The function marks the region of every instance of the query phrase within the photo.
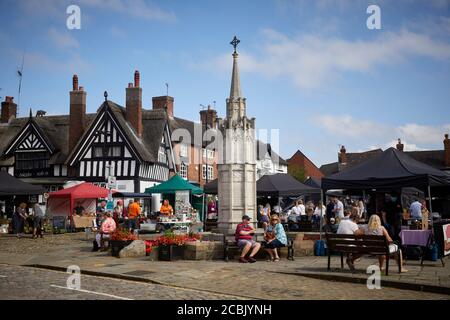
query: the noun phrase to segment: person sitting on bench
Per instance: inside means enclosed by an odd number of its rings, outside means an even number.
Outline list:
[[[368,224],[361,228],[355,231],[355,235],[363,235],[361,234],[370,235],[383,235],[388,240],[389,244],[389,251],[391,254],[396,253],[399,249],[398,245],[393,243],[392,239],[389,235],[386,229],[382,226],[380,217],[376,214],[373,214],[370,218]],[[403,267],[403,261],[402,256],[400,253],[397,255],[393,255],[397,263],[400,266],[401,272],[405,272],[409,271]],[[386,258],[383,254],[378,257],[379,261],[380,270],[382,271],[384,270],[383,266]],[[348,262],[349,266],[353,265],[354,261],[361,255],[352,255],[351,259]]]
[[[287,244],[287,237],[285,232],[283,228],[277,215],[272,215],[270,224],[266,231],[265,237],[264,247],[267,253],[269,253],[270,257],[269,261],[276,262],[280,261],[278,253],[277,248],[285,247]]]
[[[104,241],[105,239],[109,239],[110,235],[116,230],[116,224],[112,217],[111,211],[110,213],[109,211],[104,214],[105,218],[101,225],[100,230],[101,231],[96,234],[96,238],[94,242],[94,246],[93,251],[97,251],[100,249],[104,249]]]
[[[236,242],[238,247],[242,250],[241,255],[239,261],[241,263],[246,263],[248,262],[253,263],[257,261],[254,257],[261,247],[260,243],[253,240],[253,237],[255,233],[255,229],[250,223],[251,218],[247,215],[242,216],[242,223],[238,224],[236,228],[235,237]],[[253,249],[250,254],[248,259],[245,258],[246,254],[251,250],[249,249]]]

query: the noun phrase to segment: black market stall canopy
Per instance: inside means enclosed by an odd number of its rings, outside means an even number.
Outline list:
[[[210,182],[206,183],[203,188],[206,195],[207,194],[218,194],[218,179],[215,179]]]
[[[304,184],[313,188],[321,188],[321,180],[320,178],[310,177],[304,182]]]
[[[300,182],[288,174],[277,173],[279,174],[265,175],[258,180],[256,187],[257,191],[257,195],[262,197],[267,196],[279,197],[292,196],[297,196],[307,194],[320,194],[320,188],[308,186]],[[204,185],[204,192],[207,194],[218,194],[218,180],[216,179]]]
[[[191,184],[176,173],[174,176],[165,182],[149,188],[145,189],[145,193],[150,194],[154,193],[167,194],[172,194],[178,191],[190,191],[190,193],[194,195],[198,195],[203,194],[203,190],[200,188]]]
[[[45,190],[42,187],[33,185],[22,181],[12,176],[4,171],[0,171],[0,196],[28,195],[35,195],[44,194]]]
[[[435,186],[450,186],[450,176],[444,172],[414,159],[402,152],[394,148],[389,148],[379,155],[356,166],[322,179],[322,190],[339,189],[357,189],[361,190],[374,189],[398,189],[404,187],[414,187],[423,188]]]
[[[279,173],[271,175],[265,175],[257,181],[257,196],[270,196],[277,197],[296,196],[296,195],[321,193],[321,189],[308,186],[300,182],[290,175],[288,174]]]

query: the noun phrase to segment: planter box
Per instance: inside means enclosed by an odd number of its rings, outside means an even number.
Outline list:
[[[133,242],[133,240],[110,240],[109,243],[111,248],[111,252],[112,256],[117,257],[119,257],[119,253],[123,248],[127,246]]]
[[[194,242],[187,242],[185,246],[184,257],[185,260],[205,260],[224,259],[224,249],[222,241],[196,241]]]
[[[164,261],[169,261],[182,259],[184,255],[184,246],[171,245],[169,246],[168,246],[163,245],[159,246],[159,260]]]
[[[158,261],[159,255],[159,247],[152,247],[152,251],[150,252],[149,257],[148,255],[150,261]]]

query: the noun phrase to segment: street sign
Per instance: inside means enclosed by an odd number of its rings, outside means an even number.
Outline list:
[[[113,211],[112,210],[114,209],[114,205],[113,201],[108,201],[107,203],[106,210],[110,211],[109,210]]]

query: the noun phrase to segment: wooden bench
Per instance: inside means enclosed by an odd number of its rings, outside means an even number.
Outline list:
[[[391,255],[401,255],[400,247],[395,253],[390,253],[389,247],[389,243],[384,236],[372,235],[346,235],[342,234],[326,233],[326,238],[328,257],[328,271],[330,271],[330,266],[331,254],[334,252],[339,252],[341,256],[341,268],[344,268],[343,257],[344,253],[378,255],[386,255],[386,275],[388,275],[389,265],[389,259]],[[401,267],[399,263],[398,269],[401,273]]]
[[[233,251],[240,251],[239,247],[237,245],[235,238],[235,234],[227,234],[229,235],[224,235],[223,244],[224,242],[224,257],[225,261],[229,262],[229,253]],[[287,259],[293,261],[294,261],[294,239],[295,237],[288,235],[287,234],[288,242],[287,246],[280,248],[277,249],[282,251],[285,247],[287,250]],[[260,243],[264,242],[264,237],[261,233],[261,235],[256,235],[256,241]],[[260,248],[263,249],[263,247]]]

